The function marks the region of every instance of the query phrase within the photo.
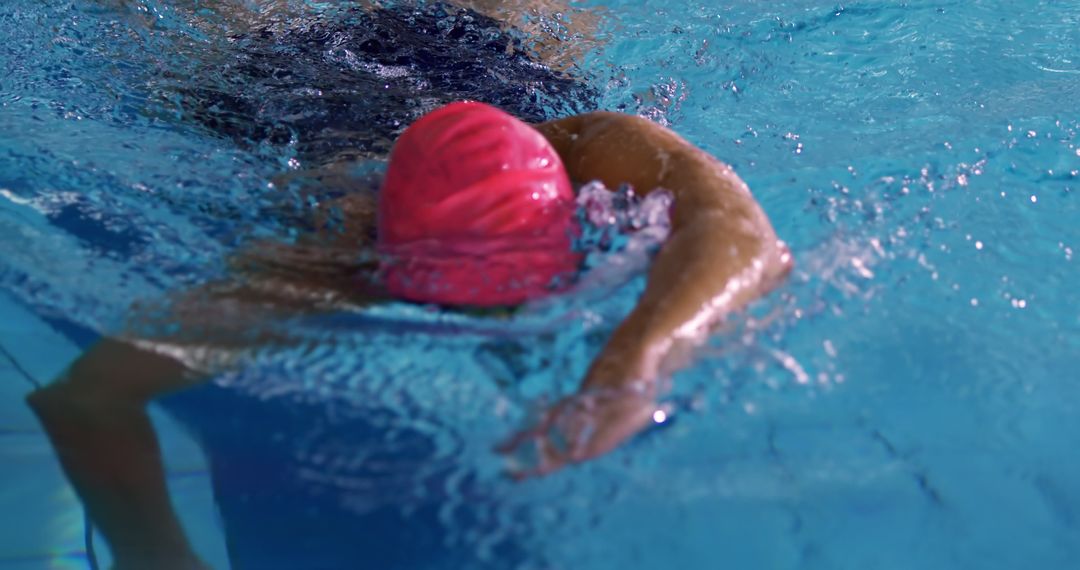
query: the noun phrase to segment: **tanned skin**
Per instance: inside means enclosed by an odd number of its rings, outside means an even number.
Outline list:
[[[537,125],[558,151],[572,180],[580,182],[598,180],[611,189],[628,183],[641,195],[662,187],[674,194],[670,235],[653,260],[644,294],[588,369],[577,393],[552,407],[536,425],[510,438],[502,447],[505,453],[534,450],[538,460],[514,473],[519,476],[539,475],[610,451],[646,426],[655,410],[662,380],[687,363],[688,350],[703,340],[715,324],[778,284],[791,269],[791,256],[743,181],[729,167],[665,128],[639,117],[597,111]],[[122,337],[104,339],[87,351],[54,383],[29,395],[28,402],[43,423],[67,475],[112,549],[118,569],[186,569],[203,567],[186,538],[168,496],[158,442],[145,408],[151,399],[204,382],[207,378],[183,363],[183,347],[211,345],[226,349],[278,342],[277,338],[241,336],[235,323],[215,322],[204,315],[200,323],[205,336],[157,339]],[[287,287],[312,294],[291,297],[290,314],[325,311],[367,301],[355,290],[357,267],[349,269],[329,255],[325,263],[307,262],[312,269]],[[343,251],[362,246],[374,221],[370,195],[343,198],[338,206],[345,216],[345,228],[330,237],[316,235],[298,245],[311,255],[323,244],[331,251]],[[263,302],[257,279],[241,285],[209,286],[200,293]]]
[[[638,117],[615,113],[596,112],[545,123],[537,126],[558,151],[571,178],[577,181],[599,180],[611,189],[627,183],[641,196],[663,187],[674,195],[670,235],[652,262],[646,289],[631,313],[618,327],[590,367],[577,394],[551,409],[537,426],[514,437],[502,447],[507,452],[528,442],[536,445],[540,461],[520,475],[540,474],[607,452],[648,424],[653,415],[660,380],[685,365],[689,353],[722,318],[770,290],[789,273],[793,262],[785,244],[778,239],[768,219],[744,183],[731,168],[664,127]]]

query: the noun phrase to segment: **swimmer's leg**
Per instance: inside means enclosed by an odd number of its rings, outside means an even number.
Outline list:
[[[337,309],[344,303],[355,305],[369,300],[357,284],[354,260],[320,257],[315,251],[327,248],[306,242],[294,258],[274,250],[275,268],[242,271],[225,280],[172,296],[164,307],[134,315],[128,324],[138,340],[104,339],[89,349],[55,382],[28,395],[28,403],[43,424],[67,476],[109,544],[119,569],[185,569],[202,567],[185,536],[168,496],[159,444],[145,407],[152,399],[203,383],[207,377],[184,363],[190,355],[210,351],[226,366],[246,349],[295,345],[299,340],[272,325],[280,319]],[[146,330],[165,334],[146,335]]]
[[[100,342],[80,357],[57,382],[29,394],[27,401],[44,426],[66,474],[109,544],[118,569],[188,569],[204,567],[190,546],[168,496],[159,444],[146,409],[147,402],[155,396],[190,386],[193,382],[183,365],[173,359],[118,341],[106,339]]]

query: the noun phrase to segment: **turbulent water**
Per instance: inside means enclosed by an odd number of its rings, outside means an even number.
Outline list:
[[[342,542],[371,521],[373,487],[388,508],[412,514],[452,567],[626,568],[1072,568],[1080,558],[1080,466],[1074,451],[1080,443],[1080,308],[1076,189],[1080,181],[1080,8],[1061,2],[805,2],[624,2],[591,7],[595,27],[580,38],[569,24],[583,15],[533,17],[521,26],[586,47],[575,75],[592,87],[573,94],[577,103],[636,113],[670,126],[731,165],[746,179],[795,255],[796,269],[788,283],[712,338],[689,369],[678,374],[664,403],[669,419],[610,456],[542,480],[511,484],[490,446],[522,425],[543,401],[568,393],[640,288],[650,233],[636,241],[618,228],[587,234],[593,258],[577,289],[507,317],[463,315],[399,304],[275,324],[308,341],[299,349],[253,353],[248,366],[214,380],[214,388],[242,399],[315,410],[276,448],[317,486],[336,489],[358,522],[327,539]],[[276,176],[306,167],[303,147],[269,138],[240,139],[198,120],[183,98],[187,88],[231,79],[208,65],[235,47],[213,33],[230,27],[211,11],[188,11],[149,1],[118,7],[13,0],[0,7],[0,194],[0,282],[11,296],[62,327],[108,331],[122,319],[132,299],[150,299],[222,275],[228,253],[259,237],[286,241],[309,196]],[[590,203],[588,191],[581,208],[615,208],[624,230],[652,206]],[[255,96],[272,84],[244,85]],[[562,113],[539,98],[542,113]]]

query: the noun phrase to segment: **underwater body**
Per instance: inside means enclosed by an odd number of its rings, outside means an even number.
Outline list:
[[[1076,262],[1080,144],[1075,103],[1080,92],[1080,9],[1063,3],[807,2],[633,2],[577,6],[600,15],[594,31],[576,37],[555,18],[539,18],[541,32],[584,47],[573,70],[543,71],[498,54],[486,67],[514,75],[534,121],[594,108],[636,113],[664,124],[733,166],[750,186],[797,261],[789,282],[716,333],[672,383],[656,427],[606,457],[539,479],[513,483],[494,447],[547,402],[569,393],[643,286],[645,266],[633,236],[614,229],[575,289],[502,318],[446,313],[404,302],[279,324],[308,341],[301,350],[259,350],[241,368],[161,403],[200,448],[216,512],[188,522],[197,547],[230,542],[215,564],[266,565],[258,556],[319,553],[391,567],[444,568],[716,568],[1072,568],[1080,558],[1078,477],[1080,316]],[[276,177],[341,150],[342,135],[317,122],[321,146],[292,140],[299,121],[275,120],[289,102],[321,96],[302,90],[305,79],[228,72],[246,38],[212,37],[213,13],[193,13],[148,1],[127,5],[12,1],[1,7],[0,85],[0,282],[9,301],[78,346],[119,326],[133,300],[152,300],[223,274],[229,253],[256,239],[287,240],[307,195]],[[441,87],[405,62],[371,61],[341,81],[363,77],[464,98],[492,97],[485,81]],[[81,554],[50,554],[58,535],[43,532],[26,541],[0,541],[0,568],[89,564]],[[202,95],[227,88],[263,106],[244,112]],[[6,435],[0,450],[17,459],[25,438],[48,453],[45,437]],[[12,513],[46,508],[50,495],[9,497]],[[321,524],[312,544],[289,544],[289,525]],[[433,95],[397,112],[400,124],[439,102]],[[360,154],[357,179],[382,168],[381,160]],[[20,380],[4,409],[19,407],[31,384]],[[407,560],[392,558],[394,538],[415,546]],[[382,152],[398,127],[390,121],[371,149]],[[369,117],[398,100],[371,96]],[[365,101],[366,82],[346,99],[351,108]],[[16,536],[18,516],[0,520]]]

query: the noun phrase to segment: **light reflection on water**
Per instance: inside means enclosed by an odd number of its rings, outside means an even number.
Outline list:
[[[257,354],[252,368],[217,380],[254,398],[323,402],[337,415],[365,413],[384,421],[388,440],[416,430],[434,447],[424,472],[385,498],[409,507],[436,504],[445,539],[489,563],[504,544],[521,542],[546,556],[531,567],[711,567],[719,556],[735,567],[1064,567],[1080,553],[1072,528],[1080,502],[1070,482],[1080,476],[1074,457],[1079,406],[1071,382],[1080,350],[1075,188],[1080,164],[1080,127],[1070,105],[1080,93],[1068,46],[1077,45],[1080,14],[1066,4],[852,2],[842,7],[806,1],[775,3],[629,3],[608,5],[602,45],[583,65],[603,88],[601,107],[625,109],[664,122],[729,162],[747,179],[798,262],[789,284],[714,337],[674,383],[664,424],[610,457],[546,480],[514,485],[503,480],[490,446],[530,414],[538,399],[566,393],[640,286],[640,278],[586,303],[588,290],[506,321],[432,316],[428,310],[395,304],[331,322],[314,320],[294,330],[312,340],[301,352]],[[12,246],[0,258],[0,283],[21,300],[47,316],[65,315],[92,328],[109,328],[130,301],[217,275],[223,254],[252,236],[279,235],[296,196],[275,194],[264,182],[288,167],[288,150],[243,149],[143,111],[165,89],[148,70],[193,68],[196,54],[216,48],[175,12],[165,11],[154,29],[139,29],[112,12],[23,7],[0,20],[11,38],[0,57],[13,65],[11,81],[0,83],[0,127],[23,135],[6,140],[0,170],[0,226]],[[343,485],[366,482],[349,474],[351,455],[340,453],[334,467],[310,472]],[[63,522],[62,536],[81,533],[79,516]],[[64,215],[81,223],[62,230],[55,221]],[[626,546],[615,553],[597,551],[599,543]],[[311,428],[326,431],[341,417]]]

